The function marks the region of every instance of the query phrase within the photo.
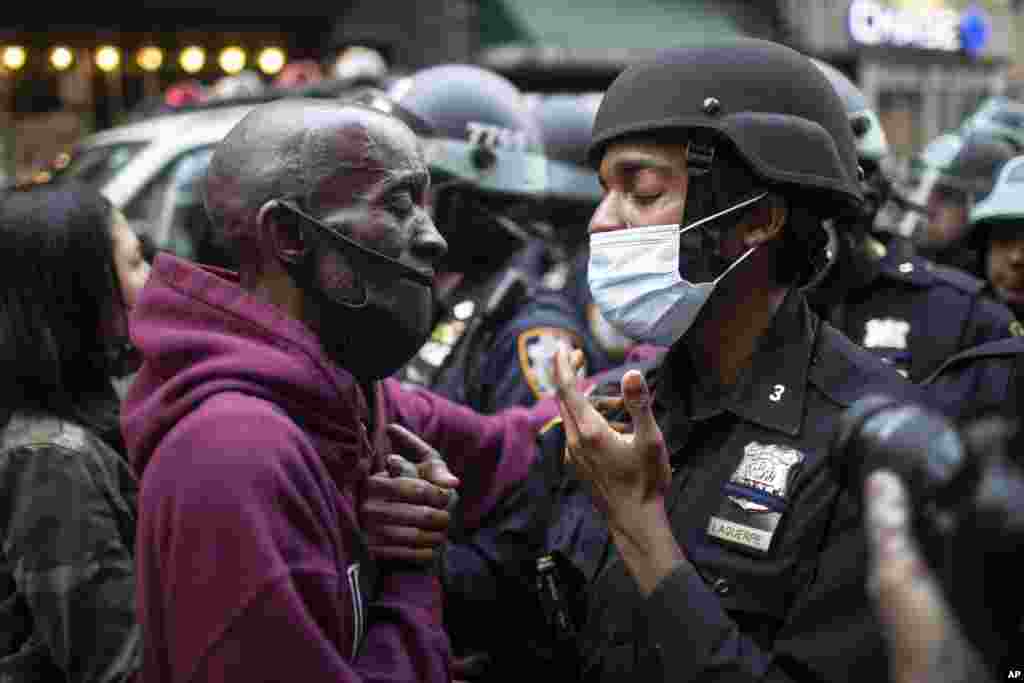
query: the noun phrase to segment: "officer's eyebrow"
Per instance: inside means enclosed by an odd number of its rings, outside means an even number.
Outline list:
[[[631,175],[643,170],[653,170],[670,173],[676,172],[676,168],[670,160],[666,160],[663,156],[654,153],[637,150],[613,152],[610,161],[602,165],[599,174],[599,181],[606,190],[606,176]]]

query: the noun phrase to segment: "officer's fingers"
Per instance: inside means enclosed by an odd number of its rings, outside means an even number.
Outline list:
[[[608,423],[612,430],[618,433],[623,434],[627,434],[632,433],[633,429],[632,424],[624,422],[613,421]]]
[[[569,356],[569,348],[567,344],[562,343],[557,350],[554,359],[554,378],[557,394],[561,403],[565,404],[574,415],[581,417],[586,414],[589,404],[578,388],[575,372],[572,368]]]
[[[626,409],[631,416],[636,437],[644,448],[661,447],[662,441],[662,436],[652,411],[650,391],[642,374],[636,370],[631,370],[622,377],[621,388]]]
[[[579,447],[580,439],[576,416],[564,400],[561,391],[559,381],[560,364],[564,361],[559,357],[562,350],[560,347],[556,353],[553,364],[552,373],[553,371],[552,380],[555,382],[557,403],[559,413],[562,419],[563,428],[566,438],[566,461],[569,461],[569,452]]]
[[[574,374],[577,374],[585,366],[585,359],[583,351],[579,349],[573,349],[570,354],[570,365]]]
[[[599,448],[610,432],[606,421],[590,404],[587,399],[578,389],[574,375],[569,370],[569,350],[567,344],[561,344],[557,352],[555,359],[559,405],[566,427],[567,440],[571,448]],[[575,433],[570,432],[571,426]]]
[[[420,565],[429,566],[434,560],[436,552],[434,548],[412,548],[401,546],[370,546],[370,554],[378,561],[397,561],[410,563]]]
[[[440,453],[421,438],[400,424],[390,423],[387,427],[388,434],[403,451],[404,455],[414,463],[419,463],[431,458],[443,459]]]
[[[434,548],[446,542],[447,534],[441,531],[422,529],[415,527],[396,525],[379,524],[367,529],[368,543],[372,546],[398,546],[414,548]]]
[[[566,447],[565,460],[569,461],[571,451],[580,447],[580,437],[578,428],[575,417],[560,398],[558,401],[558,407],[561,418],[566,440]]]
[[[449,502],[449,491],[421,479],[409,477],[388,477],[377,473],[366,480],[366,496],[367,502],[378,500],[385,502],[392,502],[426,506],[442,509],[446,508]]]
[[[624,398],[620,396],[597,396],[589,395],[587,398],[590,404],[599,412],[605,414],[620,409],[623,405]]]
[[[368,527],[393,525],[413,527],[424,530],[446,532],[450,524],[451,516],[448,511],[428,506],[416,505],[372,499],[366,501],[361,509],[363,523]]]

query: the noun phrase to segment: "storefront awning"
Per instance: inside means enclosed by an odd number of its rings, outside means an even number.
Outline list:
[[[630,63],[648,56],[658,48],[704,43],[718,39],[743,35],[740,25],[716,0],[635,0],[625,3],[620,0],[566,0],[560,3],[549,0],[481,0],[479,7],[480,50],[478,62],[510,76],[529,79],[541,75],[550,78],[610,79]]]
[[[644,49],[703,42],[709,39],[742,34],[737,22],[714,0],[598,0],[553,2],[549,0],[481,0],[479,10],[481,47],[486,48],[510,44],[570,48],[575,50]]]

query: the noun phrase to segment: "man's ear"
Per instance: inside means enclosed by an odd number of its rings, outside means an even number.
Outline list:
[[[310,247],[304,237],[300,218],[292,212],[287,210],[278,200],[271,200],[263,205],[258,212],[257,219],[260,226],[260,230],[275,255],[289,263],[299,263],[306,258]]]
[[[788,213],[785,201],[781,196],[770,192],[755,208],[747,222],[747,227],[744,237],[744,244],[747,249],[762,245],[776,239],[780,236],[786,221]]]

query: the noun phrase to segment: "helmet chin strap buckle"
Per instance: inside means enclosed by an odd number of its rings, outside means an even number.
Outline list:
[[[714,160],[715,152],[715,147],[709,137],[701,135],[696,135],[688,141],[686,151],[687,173],[691,176],[701,176],[707,174],[710,170]]]

